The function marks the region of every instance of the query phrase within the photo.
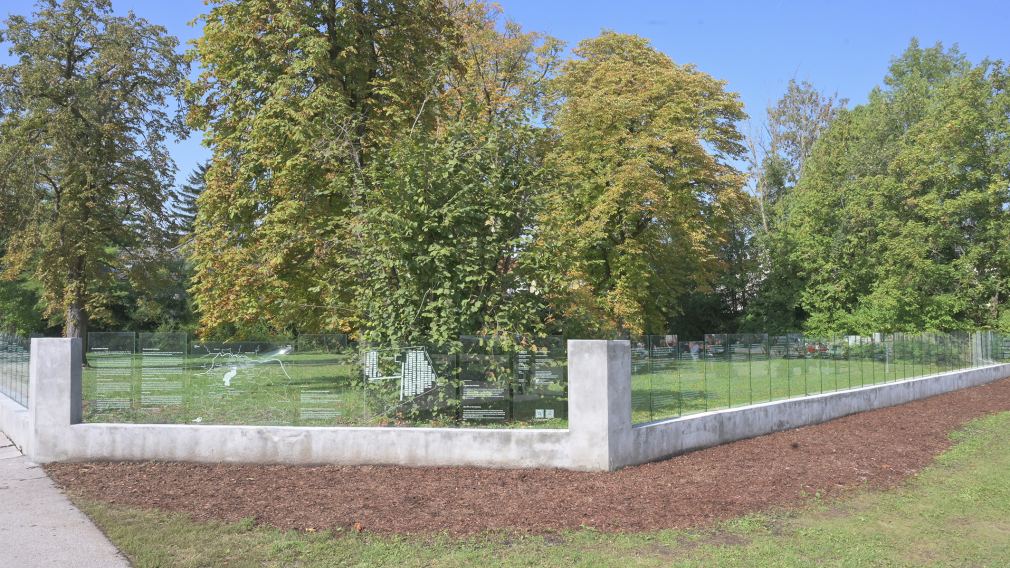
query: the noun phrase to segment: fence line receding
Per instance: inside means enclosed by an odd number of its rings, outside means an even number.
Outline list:
[[[89,333],[87,364],[84,373],[84,416],[86,422],[331,426],[396,426],[567,427],[568,383],[566,342],[560,337],[539,338],[505,350],[480,338],[463,337],[451,347],[418,345],[400,347],[357,345],[342,335],[303,335],[294,340],[223,342],[201,341],[180,333]],[[631,338],[633,423],[639,424],[715,410],[850,389],[1010,361],[1010,337],[993,332],[942,333],[815,336],[796,334],[709,334],[693,341],[672,335],[654,335]],[[28,405],[28,340],[0,333],[0,392],[23,405]]]
[[[992,364],[1010,359],[1010,337],[993,332],[956,333],[876,334],[869,336],[840,335],[819,337],[794,334],[775,336],[764,334],[710,334],[696,340],[681,340],[674,335],[636,337],[631,340],[632,362],[632,421],[638,424],[708,411],[855,388]]]

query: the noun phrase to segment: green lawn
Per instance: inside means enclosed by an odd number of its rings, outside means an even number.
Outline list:
[[[367,534],[282,532],[250,522],[231,524],[196,524],[183,515],[133,509],[77,499],[82,507],[137,566],[434,566],[438,567],[489,566],[796,566],[1005,566],[1010,554],[1010,438],[1010,412],[975,421],[953,436],[957,444],[925,471],[894,492],[867,491],[836,502],[825,502],[812,495],[809,505],[798,511],[751,515],[703,530],[618,534],[601,533],[590,528],[548,536],[522,536],[494,534],[462,539],[448,537],[382,536]]]
[[[513,394],[513,401],[500,403],[517,419],[512,423],[472,420],[462,424],[458,420],[458,391],[444,383],[435,394],[412,404],[400,402],[398,381],[362,382],[360,365],[348,355],[297,353],[264,359],[237,360],[190,357],[186,359],[156,359],[153,365],[140,356],[91,356],[84,374],[84,413],[86,422],[172,423],[327,426],[374,425],[521,427],[567,428],[565,392],[560,384]],[[632,381],[633,423],[639,423],[712,410],[833,391],[926,375],[966,365],[964,359],[903,358],[893,361],[883,357],[845,358],[828,354],[771,358],[759,351],[694,357],[683,354],[675,360],[636,359]],[[535,419],[536,408],[553,407],[557,414],[555,419]]]
[[[90,366],[84,370],[84,415],[87,422],[183,423],[270,425],[332,423],[357,423],[365,416],[364,395],[360,381],[353,381],[351,366],[334,359],[308,355],[280,357],[276,362],[243,365],[229,378],[233,365],[226,362],[203,363],[198,359],[179,361],[178,365],[144,365],[142,357],[89,357]],[[330,395],[330,398],[315,398],[329,402],[335,415],[323,420],[316,418],[301,419],[300,405],[304,392]]]
[[[632,395],[633,423],[640,423],[723,408],[739,406],[889,382],[951,370],[953,366],[966,366],[964,361],[953,363],[920,359],[902,359],[891,361],[866,358],[847,359],[828,355],[790,358],[770,358],[762,354],[751,354],[731,360],[716,357],[682,358],[672,363],[664,361],[661,365],[643,365],[632,375]]]
[[[360,366],[350,351],[344,354],[296,353],[263,358],[151,357],[147,360],[141,355],[90,354],[83,376],[84,422],[169,423],[324,426],[384,425],[566,428],[567,420],[560,410],[555,419],[536,419],[535,409],[546,406],[566,408],[562,385],[550,385],[531,388],[514,395],[511,404],[504,402],[516,420],[510,423],[471,420],[461,424],[456,418],[459,402],[457,390],[441,379],[448,373],[440,373],[436,389],[428,395],[405,403],[400,399],[399,382],[395,380],[369,382],[362,380]]]

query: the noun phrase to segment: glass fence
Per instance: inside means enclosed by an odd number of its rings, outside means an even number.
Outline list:
[[[28,339],[17,335],[0,332],[0,393],[21,405],[27,407],[29,395],[28,388],[30,343]]]
[[[1010,356],[1010,337],[991,332],[960,333],[876,334],[869,336],[844,335],[817,337],[794,334],[775,336],[760,334],[709,335],[693,340],[683,340],[674,335],[636,337],[631,339],[632,363],[632,414],[634,423],[643,423],[707,411],[854,388],[1007,361]]]
[[[451,346],[372,346],[349,343],[343,335],[304,335],[290,341],[203,342],[177,333],[89,333],[84,378],[84,418],[89,422],[334,426],[338,425],[508,427],[567,427],[567,344],[559,337],[530,340],[509,351],[478,337],[464,337]]]
[[[303,335],[294,340],[220,342],[195,340],[182,333],[125,333],[89,333],[84,380],[84,421],[103,422],[329,426],[567,427],[568,383],[566,342],[560,336],[533,340],[507,350],[478,337],[462,337],[450,346],[421,345],[397,347],[354,344],[341,335]],[[848,335],[818,337],[799,334],[712,334],[689,340],[670,335],[631,337],[633,423],[643,423],[708,411],[878,384],[1010,360],[1010,337],[991,332]],[[0,335],[0,389],[14,400],[27,401],[27,342]]]

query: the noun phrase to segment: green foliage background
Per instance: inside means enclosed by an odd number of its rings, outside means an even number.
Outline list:
[[[1010,222],[1010,97],[1005,63],[985,59],[975,65],[956,49],[911,43],[863,105],[854,106],[796,80],[768,111],[766,133],[755,138],[743,136],[744,106],[724,82],[655,50],[645,38],[608,31],[575,45],[569,58],[556,38],[525,30],[492,5],[470,0],[210,0],[201,36],[184,57],[164,29],[134,17],[114,17],[108,0],[40,0],[35,15],[9,17],[0,34],[19,62],[0,68],[0,323],[24,332],[99,329],[183,329],[220,337],[336,332],[382,342],[450,341],[462,335],[525,337],[550,334],[589,337],[672,332],[686,337],[742,331],[848,333],[987,328],[1010,330]],[[214,155],[177,190],[170,188],[173,166],[163,140],[199,129]],[[200,64],[197,79],[183,80],[186,62]],[[185,119],[168,103],[178,94]]]
[[[974,66],[956,49],[922,48],[915,41],[903,55],[893,61],[883,86],[871,92],[869,103],[842,112],[816,146],[794,191],[779,204],[780,230],[772,239],[772,255],[784,259],[775,278],[784,283],[776,292],[806,312],[805,328],[822,332],[911,331],[925,329],[960,329],[999,326],[1005,319],[1010,270],[1010,96],[1007,92],[1007,71],[1003,63],[985,60]]]

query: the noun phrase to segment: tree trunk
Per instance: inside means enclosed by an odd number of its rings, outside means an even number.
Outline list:
[[[68,338],[81,338],[82,354],[82,361],[84,366],[87,366],[87,341],[88,317],[86,309],[83,302],[79,298],[74,300],[72,304],[66,309],[66,322],[64,332],[64,336]]]
[[[82,301],[76,298],[66,310],[66,320],[64,334],[66,338],[82,338],[82,340],[86,338],[88,324],[87,323],[87,314]]]
[[[72,299],[66,310],[64,336],[68,338],[80,338],[82,345],[82,357],[86,363],[88,325],[89,321],[86,306],[84,268],[84,258],[78,258],[73,264],[68,275],[68,283],[71,290]]]

